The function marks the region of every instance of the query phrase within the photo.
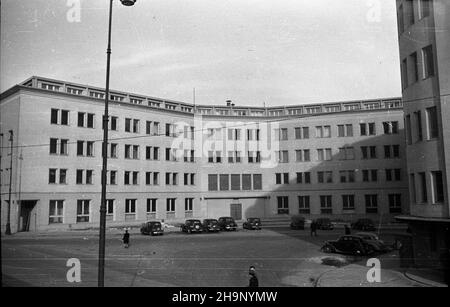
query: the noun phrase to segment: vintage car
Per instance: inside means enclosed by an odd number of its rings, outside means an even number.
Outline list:
[[[243,227],[244,229],[248,229],[253,230],[253,229],[260,230],[262,225],[261,222],[260,218],[247,218],[246,222],[243,223]]]
[[[184,232],[191,234],[189,233],[195,233],[193,232],[199,233],[203,232],[203,227],[201,221],[196,219],[187,219],[183,225],[181,225],[181,231]]]
[[[150,235],[162,235],[164,234],[164,230],[161,223],[158,221],[148,221],[144,223],[141,226],[140,230],[141,234]]]
[[[220,217],[218,220],[219,226],[221,230],[230,231],[236,231],[237,227],[237,225],[235,221],[232,217]]]
[[[302,216],[296,215],[298,216],[292,216],[291,219],[290,227],[291,229],[295,229],[304,230],[305,228],[305,218]]]
[[[220,230],[220,228],[217,220],[215,219],[204,219],[202,224],[204,232],[219,232]]]
[[[359,219],[355,222],[351,224],[351,228],[356,230],[367,231],[376,231],[375,224],[372,219],[366,218],[361,218],[363,219]]]
[[[329,218],[319,218],[315,220],[317,229],[322,230],[333,230],[334,228],[334,226]]]
[[[383,241],[379,239],[377,235],[373,233],[363,232],[359,232],[354,235],[360,237],[373,247],[376,252],[387,252],[392,250],[392,248],[384,243]]]
[[[359,255],[363,256],[370,255],[374,253],[374,248],[362,238],[358,236],[352,235],[344,235],[346,236],[341,236],[338,240],[334,241],[326,241],[324,245],[322,246],[321,251],[328,253],[339,253],[344,254]]]

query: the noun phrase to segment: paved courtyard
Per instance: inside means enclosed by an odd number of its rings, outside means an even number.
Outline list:
[[[367,259],[325,254],[319,251],[324,240],[337,239],[343,230],[320,231],[318,237],[310,238],[308,230],[291,230],[287,227],[255,231],[241,230],[227,233],[195,234],[190,235],[172,231],[160,237],[145,236],[132,232],[130,249],[124,249],[121,240],[121,233],[117,230],[107,232],[105,282],[105,286],[190,286],[201,287],[216,286],[245,287],[248,283],[248,267],[253,264],[257,270],[260,286],[276,287],[289,286],[419,286],[420,284],[407,279],[398,267],[397,252],[381,256],[382,276],[382,282],[378,284],[369,284],[365,277],[369,267],[365,267]],[[2,236],[2,266],[4,286],[97,286],[98,233],[94,231],[77,233],[72,231],[59,234],[18,234],[8,237]],[[78,258],[81,263],[81,282],[76,284],[67,282],[66,276],[68,269],[66,263],[69,258]],[[323,259],[330,256],[348,260],[347,265],[339,267],[322,264]],[[387,241],[393,239],[387,235],[383,238]]]

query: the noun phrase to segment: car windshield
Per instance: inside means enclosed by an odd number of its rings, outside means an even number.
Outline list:
[[[233,222],[235,221],[231,218],[225,218],[225,220],[224,218],[225,222]]]
[[[153,222],[149,223],[149,226],[160,226],[162,225],[158,222]]]

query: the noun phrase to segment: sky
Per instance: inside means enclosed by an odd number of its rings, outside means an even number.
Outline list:
[[[119,0],[115,0],[113,7],[111,74],[111,89],[193,103],[195,87],[195,101],[199,104],[224,104],[229,98],[237,105],[260,106],[273,106],[394,97],[401,96],[395,0],[138,0],[134,6],[128,7],[121,5]],[[1,5],[0,92],[34,75],[101,87],[105,87],[107,37],[109,0],[2,0]]]

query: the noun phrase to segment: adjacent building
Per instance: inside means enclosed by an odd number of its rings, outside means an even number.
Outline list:
[[[369,217],[382,223],[394,220],[395,216],[409,213],[408,171],[406,161],[403,103],[400,98],[396,98],[273,107],[251,107],[237,106],[229,102],[223,105],[198,105],[112,90],[110,96],[107,192],[107,226],[133,225],[152,219],[176,222],[192,217],[197,218],[232,216],[239,220],[249,217],[269,218],[302,214],[308,218],[329,217],[335,220],[349,221],[362,217]],[[1,227],[5,230],[8,202],[11,197],[10,218],[12,231],[29,231],[65,228],[83,228],[99,226],[102,125],[105,89],[39,77],[33,77],[2,93],[0,106],[2,142],[1,151]],[[441,137],[429,141],[425,131],[423,142],[433,146]],[[442,178],[446,176],[444,166],[431,170],[441,170]],[[13,143],[9,142],[10,130],[13,134]],[[427,116],[428,109],[423,109],[423,117]],[[439,108],[434,114],[442,114]]]
[[[408,222],[412,233],[414,261],[416,265],[440,265],[449,248],[450,240],[449,228],[450,224],[449,208],[450,174],[450,51],[450,2],[446,0],[397,0],[397,10],[402,81],[406,143],[407,172],[410,195],[410,215],[399,216],[398,219]]]

